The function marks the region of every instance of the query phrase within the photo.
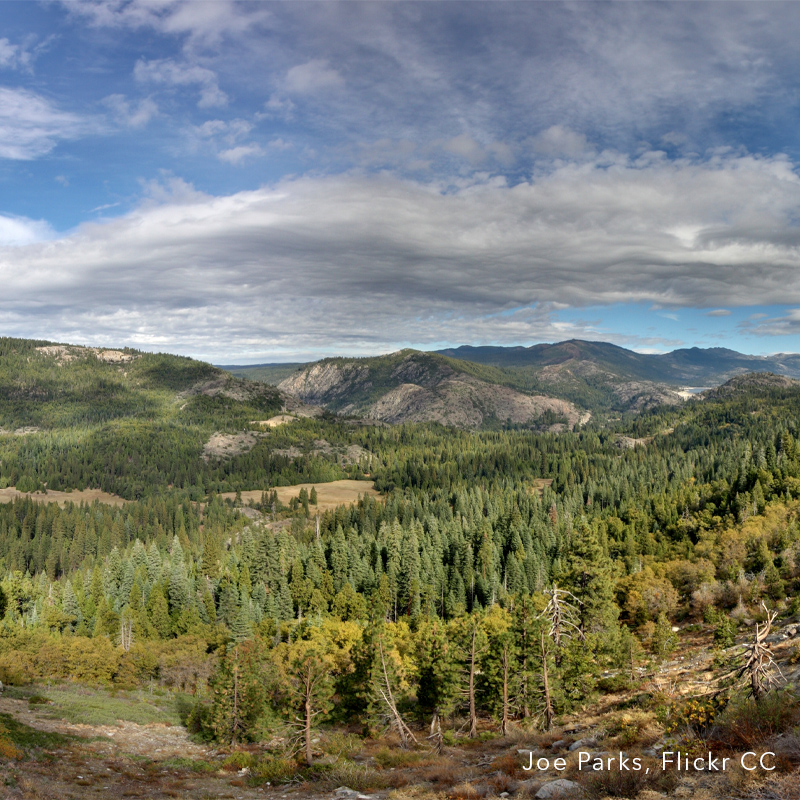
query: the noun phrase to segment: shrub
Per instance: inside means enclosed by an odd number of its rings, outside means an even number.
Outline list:
[[[749,749],[792,727],[796,720],[798,709],[798,699],[788,691],[777,691],[766,695],[758,702],[748,697],[741,697],[730,703],[718,719],[711,734],[712,738],[730,747]]]
[[[298,766],[296,761],[287,758],[264,755],[251,768],[251,776],[259,781],[274,783],[279,783],[290,780],[298,772]]]
[[[236,751],[228,756],[223,763],[222,768],[227,771],[237,771],[244,768],[251,769],[255,763],[255,757],[251,753],[244,751]]]
[[[678,775],[672,771],[662,771],[659,764],[655,760],[650,763],[643,759],[641,770],[606,770],[592,774],[580,781],[588,798],[592,800],[606,797],[633,798],[645,790],[664,792],[670,792],[678,784]]]
[[[330,732],[325,736],[322,746],[323,751],[329,755],[339,758],[343,758],[350,759],[362,751],[363,747],[363,742],[362,738],[354,734],[335,732]]]
[[[698,737],[707,735],[721,711],[725,708],[727,700],[722,696],[703,698],[693,698],[672,706],[670,710],[669,717],[665,727],[668,733],[688,731],[691,735]]]
[[[629,688],[630,684],[628,676],[621,673],[602,678],[598,681],[597,686],[600,691],[606,693],[616,693],[624,691]]]

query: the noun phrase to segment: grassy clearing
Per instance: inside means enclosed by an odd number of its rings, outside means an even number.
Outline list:
[[[179,695],[160,691],[152,694],[146,691],[112,692],[80,686],[61,685],[61,686],[39,690],[38,694],[50,701],[51,705],[42,708],[43,713],[54,718],[63,719],[76,724],[105,725],[116,725],[120,721],[133,722],[140,725],[155,723],[163,723],[176,726],[181,724],[178,708]]]

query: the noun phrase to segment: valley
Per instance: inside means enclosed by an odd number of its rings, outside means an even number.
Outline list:
[[[283,378],[277,387],[236,377],[210,365],[174,356],[0,339],[0,681],[0,755],[8,797],[239,797],[464,800],[498,797],[541,798],[569,788],[592,800],[608,797],[795,798],[797,788],[800,654],[800,384],[790,376],[747,372],[689,398],[631,403],[630,386],[645,386],[642,374],[621,376],[613,391],[624,407],[539,393],[509,368],[408,351],[376,359],[330,359]],[[660,751],[719,754],[735,759],[754,748],[776,753],[779,770],[709,774],[656,768]],[[615,768],[596,774],[579,770],[580,757],[623,751],[653,768],[646,776]],[[747,672],[746,661],[760,635],[765,640],[758,673]],[[521,767],[531,752],[551,765],[532,776]]]

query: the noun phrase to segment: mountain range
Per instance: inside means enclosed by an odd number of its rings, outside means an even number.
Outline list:
[[[540,344],[529,347],[464,346],[432,352],[405,350],[383,356],[363,358],[330,358],[307,364],[271,364],[223,367],[234,374],[277,385],[281,390],[307,404],[322,406],[337,413],[356,414],[390,423],[405,421],[435,421],[468,428],[532,424],[561,427],[587,420],[592,413],[634,411],[664,404],[675,404],[745,373],[772,373],[794,379],[800,377],[800,355],[751,356],[725,348],[684,348],[664,354],[641,354],[609,343],[572,340],[554,344]]]

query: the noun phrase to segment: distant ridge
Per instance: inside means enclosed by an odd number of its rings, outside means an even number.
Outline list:
[[[727,348],[693,348],[680,349],[664,354],[641,354],[609,343],[571,340],[554,344],[539,344],[528,347],[477,347],[465,346],[437,351],[450,357],[483,364],[507,367],[527,367],[542,368],[587,361],[621,376],[673,385],[720,384],[737,374],[749,372],[770,372],[800,379],[800,354],[779,354],[771,356],[755,356],[743,354]]]

